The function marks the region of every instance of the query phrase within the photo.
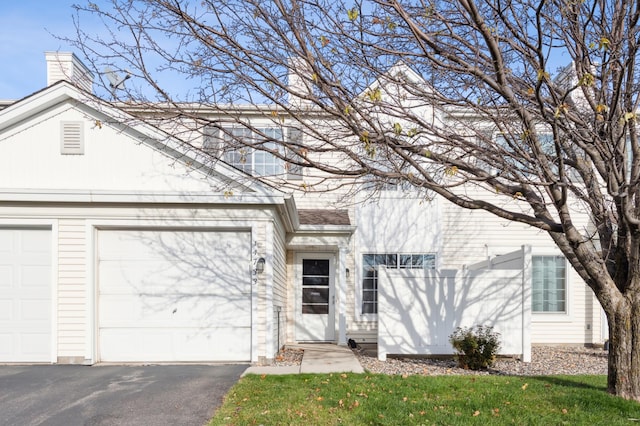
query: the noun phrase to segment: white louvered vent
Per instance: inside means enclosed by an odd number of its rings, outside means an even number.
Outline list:
[[[61,154],[66,155],[84,155],[84,147],[83,122],[61,122]]]

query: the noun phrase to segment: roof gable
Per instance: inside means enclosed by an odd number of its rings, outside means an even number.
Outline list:
[[[221,161],[215,161],[206,153],[146,123],[141,123],[132,116],[65,82],[59,82],[0,111],[0,161],[3,187],[8,190],[46,190],[105,191],[141,194],[145,193],[187,195],[199,194],[237,200],[239,196],[268,197],[282,198],[283,194]],[[80,130],[85,152],[64,152],[60,145],[64,142],[64,125],[70,123]]]
[[[424,78],[402,61],[400,61],[379,76],[357,97],[357,102],[363,102],[372,106],[373,110],[381,114],[393,117],[398,115],[398,107],[404,110],[423,111],[417,114],[432,114],[435,106],[425,103],[425,99],[431,94],[436,93],[432,85],[427,82]]]

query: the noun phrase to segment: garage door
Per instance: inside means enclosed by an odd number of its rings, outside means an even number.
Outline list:
[[[248,232],[201,231],[101,230],[98,234],[98,297],[99,355],[101,361],[126,362],[236,361],[249,361],[251,357],[251,301],[250,236]]]
[[[52,339],[51,334],[52,321],[51,308],[51,230],[17,229],[0,229],[0,362],[51,362]]]

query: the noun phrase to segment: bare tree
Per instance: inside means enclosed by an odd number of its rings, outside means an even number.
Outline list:
[[[111,6],[77,6],[77,45],[98,70],[105,66],[132,70],[131,88],[120,97],[140,105],[168,105],[172,114],[226,131],[218,117],[252,128],[231,105],[255,105],[251,113],[306,135],[303,139],[284,140],[261,134],[250,148],[265,149],[293,164],[337,179],[404,182],[439,195],[463,208],[486,210],[503,219],[524,223],[547,232],[597,297],[608,317],[610,336],[608,391],[628,399],[640,400],[640,148],[637,135],[639,3],[626,0],[450,0],[348,0],[253,0],[151,1],[113,0]],[[162,79],[173,72],[193,81],[193,90],[174,95]],[[109,32],[82,26],[85,14],[100,16]],[[218,112],[216,120],[208,122],[193,106],[205,105]],[[585,216],[593,226],[584,226]]]

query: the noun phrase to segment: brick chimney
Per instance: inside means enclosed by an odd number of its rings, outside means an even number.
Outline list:
[[[79,60],[75,54],[68,52],[49,51],[45,52],[45,56],[47,65],[47,87],[59,81],[64,80],[73,83],[83,90],[92,92],[94,76],[92,72]]]

